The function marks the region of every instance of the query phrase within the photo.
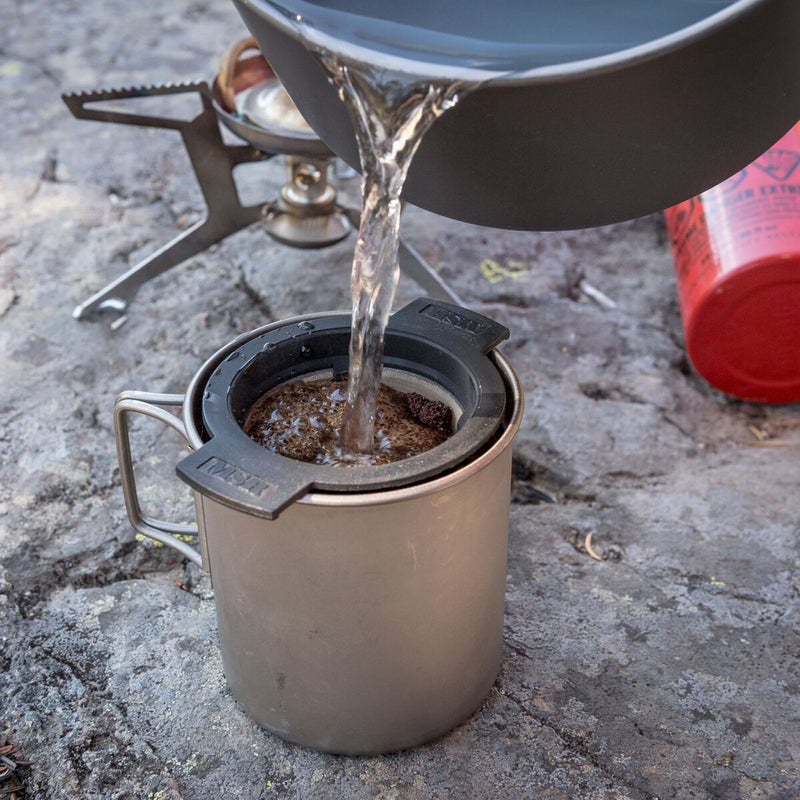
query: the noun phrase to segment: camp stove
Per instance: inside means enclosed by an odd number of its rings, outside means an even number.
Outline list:
[[[124,312],[141,285],[245,227],[258,222],[277,241],[294,248],[323,248],[341,241],[360,225],[360,210],[341,205],[330,179],[336,157],[300,115],[253,39],[245,39],[231,46],[223,58],[218,76],[210,83],[202,81],[67,93],[61,97],[75,118],[179,131],[208,211],[204,218],[81,303],[73,310],[73,318],[83,319],[98,311]],[[283,156],[288,176],[277,197],[243,206],[233,176],[234,168]],[[197,94],[202,110],[188,120],[113,108],[113,102],[160,96]],[[429,297],[461,304],[457,296],[413,248],[401,239],[399,249],[400,270],[417,282]],[[222,140],[221,125],[244,143],[230,144]],[[257,55],[241,58],[250,50],[256,50]]]

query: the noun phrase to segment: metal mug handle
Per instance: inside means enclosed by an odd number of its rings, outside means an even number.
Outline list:
[[[255,39],[250,36],[230,46],[223,56],[220,65],[217,82],[222,100],[223,107],[230,112],[236,112],[236,94],[252,86],[274,77],[274,73],[268,62],[262,54]],[[257,55],[242,60],[241,55],[250,50],[255,50]]]
[[[130,444],[128,418],[130,413],[140,413],[158,420],[177,431],[188,442],[186,431],[182,420],[163,408],[183,405],[184,395],[128,391],[119,395],[115,402],[114,421],[119,469],[125,503],[129,520],[136,531],[158,542],[170,546],[201,568],[205,569],[201,553],[180,539],[174,534],[200,534],[199,526],[173,523],[146,516],[142,512],[137,493]],[[201,550],[203,544],[201,535]]]

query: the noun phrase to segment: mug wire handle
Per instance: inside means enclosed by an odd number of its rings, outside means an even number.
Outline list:
[[[164,407],[182,406],[184,395],[128,391],[118,396],[114,410],[114,422],[117,452],[123,493],[129,521],[135,530],[145,536],[175,549],[192,562],[205,569],[201,553],[177,536],[200,535],[199,525],[174,523],[147,516],[142,513],[136,486],[129,434],[129,414],[139,413],[156,419],[174,429],[188,442],[188,438],[183,421]],[[201,534],[201,551],[204,538]]]

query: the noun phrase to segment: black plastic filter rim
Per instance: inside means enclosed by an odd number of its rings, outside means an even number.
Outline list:
[[[245,340],[216,365],[203,388],[200,406],[205,444],[177,465],[178,475],[197,490],[225,504],[271,519],[310,489],[337,492],[367,492],[413,484],[452,469],[483,447],[502,423],[506,401],[506,390],[502,376],[490,356],[493,347],[509,335],[506,328],[480,315],[437,301],[419,300],[393,315],[384,343],[384,366],[434,383],[453,396],[462,410],[457,431],[440,445],[420,455],[385,465],[338,467],[306,463],[281,456],[254,442],[242,429],[245,418],[256,401],[273,388],[288,381],[323,372],[339,376],[347,373],[350,326],[350,315],[334,315],[279,326]]]

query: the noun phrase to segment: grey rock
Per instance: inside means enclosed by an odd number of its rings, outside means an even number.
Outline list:
[[[503,349],[523,380],[527,409],[515,447],[504,662],[498,681],[480,710],[449,735],[412,751],[368,758],[335,757],[288,744],[252,723],[227,689],[219,654],[210,578],[172,550],[137,538],[125,517],[110,418],[116,394],[128,388],[181,394],[204,360],[236,335],[291,314],[346,307],[351,238],[328,250],[302,251],[280,246],[254,225],[143,285],[121,322],[112,314],[79,323],[70,317],[75,305],[203,216],[205,206],[176,133],[74,120],[60,100],[61,92],[210,78],[226,46],[247,33],[230,4],[194,2],[101,4],[32,0],[10,6],[0,29],[0,98],[4,112],[0,196],[0,726],[33,763],[28,794],[41,800],[159,800],[235,798],[567,799],[606,800],[793,798],[800,794],[800,752],[798,748],[800,615],[798,458],[800,406],[766,407],[729,399],[707,386],[686,362],[669,249],[660,215],[601,229],[553,234],[487,230],[406,208],[402,233],[469,306],[495,317],[513,331]],[[186,446],[172,430],[143,418],[132,429],[142,503],[147,514],[181,522],[193,520],[192,495],[172,472]],[[258,199],[276,198],[284,166],[276,160],[243,181]],[[417,296],[420,288],[404,276],[396,304]],[[759,447],[754,431],[764,431],[783,446]],[[353,180],[341,182],[342,200],[353,204]],[[613,302],[600,304],[586,284]]]

